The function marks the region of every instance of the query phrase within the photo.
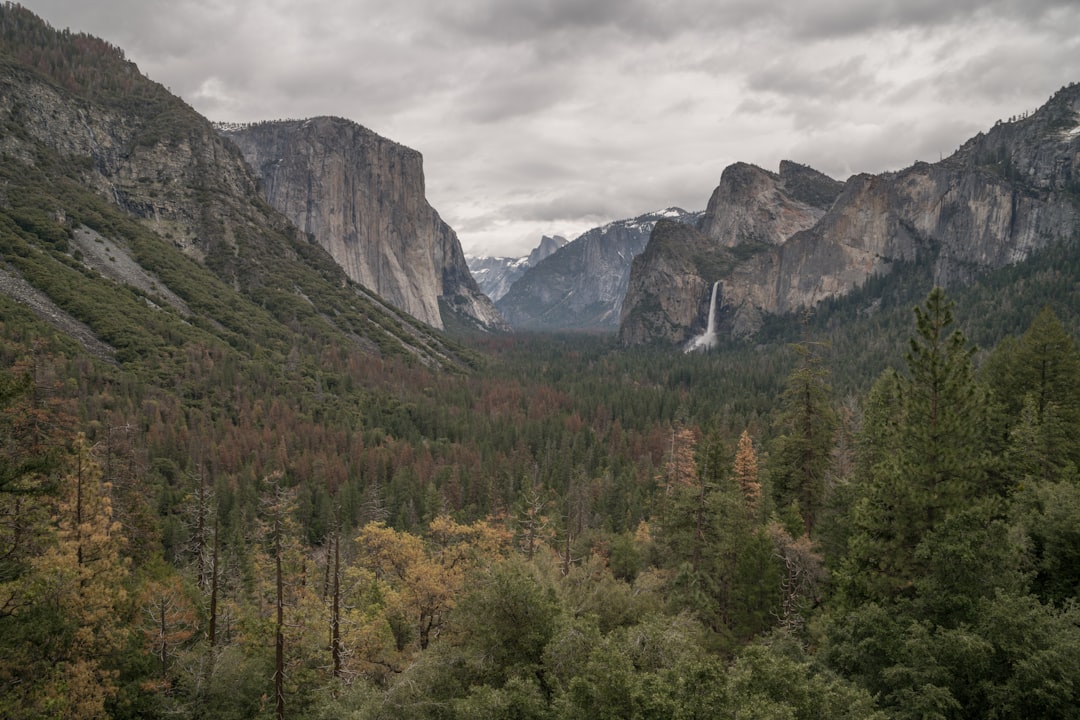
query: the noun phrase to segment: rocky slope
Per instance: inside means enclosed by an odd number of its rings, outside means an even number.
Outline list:
[[[732,335],[750,335],[759,327],[762,314],[791,312],[849,292],[872,276],[889,273],[897,262],[918,263],[936,284],[946,287],[966,284],[988,271],[1026,259],[1033,252],[1054,242],[1074,240],[1080,227],[1080,87],[1070,85],[1029,117],[999,125],[965,143],[954,155],[935,164],[919,163],[903,170],[879,175],[859,175],[849,179],[830,206],[824,192],[808,214],[743,165],[731,171],[732,177],[751,177],[742,187],[763,187],[765,191],[738,192],[739,188],[718,188],[713,198],[727,198],[727,208],[718,206],[712,215],[709,248],[700,252],[719,254],[721,249],[739,249],[739,238],[761,241],[720,275],[702,276],[692,289],[701,295],[703,286],[721,279],[720,324]],[[702,313],[688,323],[679,305],[663,303],[669,271],[657,260],[671,243],[660,243],[651,263],[635,266],[619,335],[624,343],[684,341],[705,321]],[[738,199],[752,196],[766,202],[745,207]],[[812,223],[806,222],[825,206],[829,208]],[[762,216],[784,221],[761,225]],[[765,245],[788,233],[778,245]],[[638,312],[639,304],[649,308],[649,313]],[[647,315],[651,319],[647,328],[641,320]]]
[[[664,218],[691,225],[700,221],[701,213],[689,213],[677,207],[615,222],[588,231],[527,271],[496,305],[513,327],[523,329],[614,331],[617,327],[633,259],[642,252],[655,225]]]
[[[258,324],[264,340],[284,343],[303,318],[335,328],[369,352],[408,353],[439,364],[455,352],[426,327],[402,315],[347,279],[331,258],[261,198],[256,178],[235,145],[221,138],[209,122],[125,59],[122,51],[97,38],[55,30],[23,8],[10,4],[0,7],[0,216],[11,224],[5,242],[16,253],[43,242],[47,252],[7,258],[6,274],[22,278],[101,338],[122,323],[71,290],[96,277],[102,298],[125,289],[145,295],[149,306],[238,346],[255,347],[241,338]],[[143,326],[113,333],[113,342],[130,334],[144,335],[166,322],[132,317],[123,320]],[[138,353],[131,348],[117,356],[123,359]]]
[[[744,163],[736,163],[725,169],[706,209],[702,228],[705,235],[721,246],[731,248],[742,245],[779,245],[796,232],[812,227],[825,213],[843,189],[843,184],[811,168],[782,160],[778,174]]]
[[[503,297],[517,279],[521,277],[528,268],[533,266],[567,244],[567,240],[560,236],[545,236],[528,256],[518,258],[481,256],[482,257],[466,257],[469,268],[482,292],[495,302]]]
[[[485,328],[506,327],[490,300],[481,292],[470,273],[456,234],[426,201],[421,154],[386,139],[350,121],[329,116],[300,121],[265,122],[247,126],[218,126],[224,136],[236,144],[261,180],[266,200],[325,248],[353,280],[374,291],[400,309],[436,328],[444,328],[443,311],[458,314]]]

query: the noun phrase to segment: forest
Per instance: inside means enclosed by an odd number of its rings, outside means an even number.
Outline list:
[[[959,305],[934,288],[906,316],[905,343],[877,339],[896,356],[882,369],[837,352],[846,342],[843,327],[803,317],[791,342],[678,357],[660,349],[628,352],[602,336],[475,336],[476,368],[457,373],[327,345],[317,363],[304,354],[253,359],[219,346],[185,342],[167,357],[114,365],[94,360],[14,303],[0,298],[3,372],[0,378],[0,712],[4,717],[423,718],[1074,718],[1080,691],[1080,484],[1080,349],[1052,307],[1033,308],[1025,327],[1002,336],[991,351],[976,350],[957,320]]]

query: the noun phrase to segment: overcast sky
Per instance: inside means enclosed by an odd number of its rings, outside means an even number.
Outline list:
[[[1037,107],[1064,84],[1080,80],[1080,0],[19,0],[55,27],[91,33],[118,45],[151,79],[161,82],[211,120],[249,121],[329,115],[343,116],[423,153],[428,200],[457,231],[467,254],[524,255],[546,233],[572,238],[595,225],[675,205],[690,210],[703,209],[725,166],[743,160],[774,171],[782,158],[808,164],[841,180],[855,173],[901,169],[918,160],[935,161],[993,122]]]

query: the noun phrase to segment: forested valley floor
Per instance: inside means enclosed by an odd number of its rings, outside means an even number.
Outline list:
[[[886,345],[894,359],[871,380],[863,367],[842,371],[841,336],[803,321],[802,339],[779,350],[742,346],[691,356],[615,349],[605,337],[507,336],[476,339],[477,368],[454,373],[329,347],[323,355],[243,356],[226,348],[188,343],[163,356],[116,365],[89,358],[15,304],[3,300],[0,438],[0,712],[4,717],[591,718],[986,718],[1074,717],[1080,698],[1080,479],[1080,350],[1051,307],[1033,313],[1026,329],[976,352],[943,292],[933,289],[907,319],[907,345]]]

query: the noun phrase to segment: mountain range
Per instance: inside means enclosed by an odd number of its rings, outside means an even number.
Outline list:
[[[634,262],[620,319],[619,338],[626,345],[658,342],[680,344],[704,330],[713,284],[719,281],[716,314],[721,333],[744,338],[757,332],[766,316],[795,312],[846,294],[903,264],[917,264],[933,284],[949,288],[967,285],[988,272],[1026,260],[1037,250],[1074,240],[1080,225],[1080,86],[1064,87],[1034,113],[1002,123],[964,143],[954,154],[936,163],[918,162],[903,170],[875,175],[859,173],[842,184],[806,167],[783,162],[777,175],[743,163],[727,168],[710,200],[701,228],[677,227],[669,223],[658,224],[641,256]]]
[[[481,291],[495,303],[505,295],[513,284],[528,269],[566,245],[568,241],[563,236],[548,236],[544,235],[540,242],[526,257],[502,257],[488,256],[466,257],[469,268]]]
[[[53,29],[24,8],[9,4],[0,11],[0,127],[0,203],[5,221],[0,290],[73,336],[98,356],[118,360],[145,358],[185,337],[203,343],[224,343],[247,353],[325,343],[330,335],[372,354],[407,355],[433,365],[458,366],[466,360],[461,348],[438,332],[443,307],[470,316],[476,325],[500,322],[469,276],[456,238],[423,199],[418,154],[375,140],[363,130],[330,120],[309,125],[353,133],[357,147],[376,144],[386,162],[402,164],[388,183],[355,190],[358,196],[372,191],[380,197],[372,224],[395,229],[391,236],[405,246],[420,244],[414,269],[424,274],[413,286],[428,302],[422,306],[388,300],[350,276],[307,228],[322,232],[315,222],[302,229],[266,201],[265,181],[254,173],[237,145],[180,99],[143,75],[121,50],[97,38]],[[401,192],[387,193],[396,182]]]
[[[430,332],[445,328],[615,331],[623,345],[654,343],[680,345],[704,330],[717,281],[715,316],[720,334],[745,338],[757,332],[767,317],[791,313],[845,295],[902,265],[916,264],[935,285],[960,287],[997,268],[1026,260],[1034,251],[1074,238],[1078,228],[1080,88],[1062,88],[1041,109],[978,134],[948,158],[878,175],[859,174],[843,182],[787,160],[774,173],[742,162],[726,168],[703,214],[674,208],[596,227],[570,242],[546,237],[528,259],[466,260],[456,234],[426,201],[421,155],[350,121],[331,117],[216,127],[127,61],[121,50],[95,38],[55,31],[17,6],[3,14],[5,42],[0,105],[5,131],[0,144],[6,163],[3,203],[18,225],[58,237],[49,260],[69,272],[92,272],[153,296],[154,305],[186,317],[211,310],[207,327],[240,330],[225,308],[244,304],[286,326],[312,314],[368,349],[411,354],[439,364],[455,354],[445,337]],[[116,353],[118,340],[87,321],[94,313],[34,274],[47,272],[5,254],[3,289],[61,325],[77,327]],[[167,263],[213,279],[216,301],[201,306]],[[119,235],[114,228],[132,221],[144,243]]]
[[[582,330],[614,332],[617,328],[632,261],[643,250],[654,227],[662,220],[693,224],[700,220],[701,214],[672,207],[665,210],[609,223],[586,232],[526,271],[495,304],[513,328],[533,330]]]
[[[526,325],[602,332],[503,333],[464,265],[456,237],[424,199],[420,155],[338,117],[217,127],[139,71],[118,48],[86,35],[55,30],[18,5],[0,2],[0,718],[352,718],[837,717],[1073,718],[1080,703],[1080,485],[1080,319],[1077,163],[1079,91],[1067,87],[1038,112],[979,135],[946,161],[842,182],[788,161],[772,172],[740,162],[726,169],[703,214],[670,209],[593,229],[529,267],[500,303],[520,297]],[[711,317],[706,353],[677,352]]]

